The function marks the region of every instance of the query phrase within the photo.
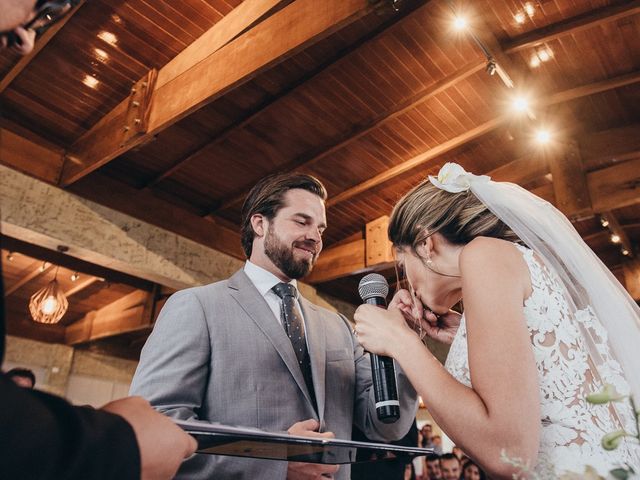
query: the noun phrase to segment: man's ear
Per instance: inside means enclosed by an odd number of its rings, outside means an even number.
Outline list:
[[[261,237],[265,235],[267,224],[266,218],[261,214],[254,214],[251,218],[251,222],[252,228],[256,236]]]

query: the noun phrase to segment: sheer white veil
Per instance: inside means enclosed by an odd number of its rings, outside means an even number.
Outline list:
[[[446,164],[437,176],[429,179],[437,186],[451,192],[470,190],[487,208],[512,229],[515,234],[545,263],[546,267],[557,274],[564,287],[569,306],[576,311],[590,307],[607,332],[610,349],[614,359],[620,364],[636,401],[640,401],[640,308],[609,270],[586,244],[566,217],[551,204],[515,184],[491,181],[489,177],[470,174],[456,164]],[[595,368],[604,367],[602,359],[592,332],[583,331]]]

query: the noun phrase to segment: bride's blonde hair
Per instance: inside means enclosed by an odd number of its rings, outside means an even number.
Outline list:
[[[471,192],[450,193],[434,186],[427,178],[403,196],[393,209],[389,223],[388,236],[395,247],[411,247],[414,252],[419,244],[429,235],[438,232],[449,242],[456,245],[463,245],[480,236],[497,238],[521,243],[520,240],[508,226],[500,220]]]

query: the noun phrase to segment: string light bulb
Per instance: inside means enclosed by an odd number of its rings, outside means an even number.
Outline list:
[[[621,237],[617,234],[613,233],[610,237],[611,242],[616,244],[621,242]]]
[[[6,259],[8,262],[12,262],[14,260],[14,256],[13,252],[8,252],[6,258]]]
[[[627,256],[630,254],[629,250],[625,248],[621,248],[623,249],[621,251],[622,255]]]
[[[541,144],[545,144],[549,142],[551,139],[551,135],[549,131],[545,129],[539,129],[535,134],[535,138],[537,142]]]
[[[70,277],[70,278],[72,282],[76,282],[80,277],[80,275],[76,270]]]
[[[600,220],[601,225],[604,229],[605,228],[609,226],[609,222],[605,217],[601,217]]]
[[[518,112],[525,112],[527,111],[529,107],[529,103],[527,98],[523,96],[518,96],[513,100],[512,105],[515,111]]]
[[[456,15],[453,22],[453,27],[454,25],[455,30],[460,31],[465,30],[468,26],[468,21],[465,17],[460,15]]]

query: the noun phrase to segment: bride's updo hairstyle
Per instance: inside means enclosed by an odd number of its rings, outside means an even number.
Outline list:
[[[415,254],[418,246],[430,235],[437,232],[453,245],[463,245],[480,236],[497,238],[522,243],[512,230],[491,212],[469,191],[450,193],[435,186],[426,179],[411,190],[397,203],[392,212],[388,230],[388,237],[396,248],[410,247]]]

